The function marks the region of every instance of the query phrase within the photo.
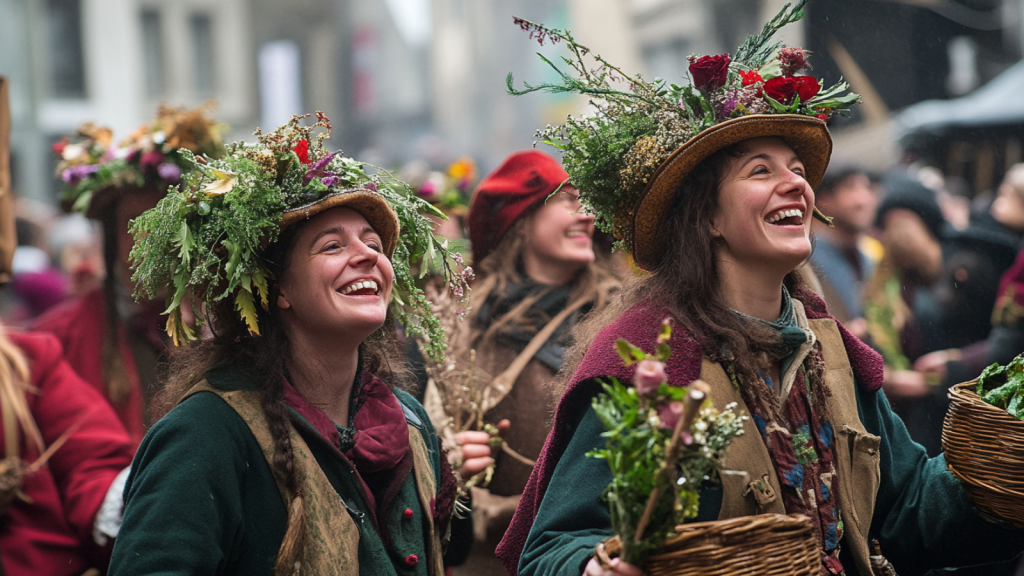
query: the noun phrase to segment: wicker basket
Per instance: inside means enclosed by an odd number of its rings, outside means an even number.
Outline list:
[[[949,391],[950,407],[943,425],[942,442],[947,464],[951,472],[962,481],[979,509],[1009,522],[1019,528],[1024,528],[1024,422],[1011,416],[1003,410],[983,402],[975,391],[977,380],[954,385]]]
[[[821,569],[821,559],[810,518],[800,515],[765,514],[717,521],[686,524],[675,527],[677,535],[665,542],[663,551],[649,558],[644,567],[647,576],[819,576]],[[621,542],[616,537],[598,546],[597,556],[604,563],[621,548]]]

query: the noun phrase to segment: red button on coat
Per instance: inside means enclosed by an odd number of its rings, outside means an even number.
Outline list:
[[[413,510],[406,508],[403,513],[403,517],[406,519],[411,519],[413,516]]]
[[[414,566],[418,561],[418,556],[414,554],[410,554],[405,560],[406,564],[410,566]]]

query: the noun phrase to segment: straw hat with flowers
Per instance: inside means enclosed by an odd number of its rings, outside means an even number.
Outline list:
[[[693,169],[716,151],[753,137],[775,136],[786,142],[804,163],[808,182],[815,188],[825,173],[833,145],[825,121],[834,114],[846,114],[860,96],[846,93],[849,85],[842,81],[828,88],[806,72],[808,52],[798,47],[785,47],[772,39],[780,28],[803,17],[806,0],[802,0],[794,7],[788,5],[757,34],[748,38],[734,55],[690,56],[689,84],[677,85],[658,78],[650,82],[638,74],[629,75],[574,40],[569,31],[552,29],[518,18],[514,21],[542,44],[564,42],[572,56],[562,58],[574,73],[567,72],[541,56],[561,77],[561,81],[516,89],[509,74],[508,91],[516,96],[536,91],[582,94],[592,98],[593,113],[569,118],[562,124],[537,131],[538,139],[564,151],[563,163],[572,185],[580,191],[584,208],[595,215],[598,228],[613,233],[641,268],[652,268],[660,259],[658,229],[680,185]],[[824,221],[831,221],[815,209],[815,216]]]

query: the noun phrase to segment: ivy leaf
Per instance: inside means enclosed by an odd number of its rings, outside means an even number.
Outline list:
[[[259,335],[258,321],[253,296],[251,292],[245,289],[241,289],[236,292],[235,299],[235,307],[246,324],[251,334],[255,335]]]
[[[643,350],[623,339],[618,339],[615,344],[616,350],[624,362],[626,366],[630,366],[647,358],[647,354]]]
[[[93,195],[93,191],[87,191],[78,196],[73,205],[73,211],[78,212],[84,213],[87,209],[90,204]]]
[[[656,346],[656,352],[655,356],[658,361],[663,362],[667,362],[672,352],[671,348],[668,343],[664,342],[659,342]]]
[[[789,112],[789,107],[779,102],[766,94],[764,94],[764,97],[776,112],[785,114]]]

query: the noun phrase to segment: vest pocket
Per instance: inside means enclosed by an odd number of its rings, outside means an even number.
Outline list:
[[[864,536],[869,530],[880,480],[880,437],[866,432],[858,431],[845,424],[839,431],[849,451],[849,475],[839,477],[840,484],[844,486],[841,492],[850,499],[849,505],[844,507],[851,511]]]

